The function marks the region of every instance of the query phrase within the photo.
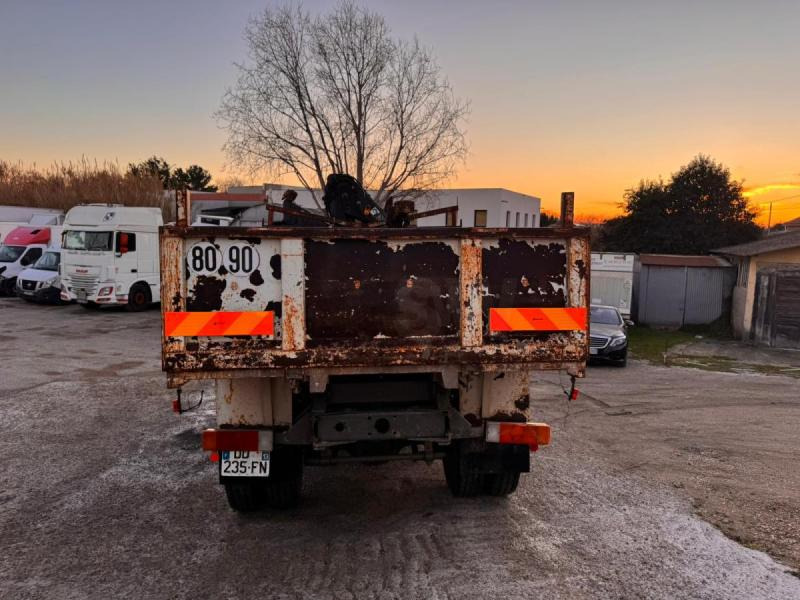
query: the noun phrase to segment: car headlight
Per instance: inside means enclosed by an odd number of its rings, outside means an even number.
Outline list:
[[[627,342],[626,336],[622,335],[620,336],[616,336],[611,339],[609,346],[610,348],[614,348],[622,346]]]

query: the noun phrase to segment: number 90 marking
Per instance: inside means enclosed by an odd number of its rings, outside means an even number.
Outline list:
[[[236,276],[246,276],[253,272],[259,265],[259,257],[257,251],[250,244],[236,243],[228,247],[225,253],[225,266],[228,272]]]
[[[224,266],[225,271],[234,276],[248,276],[259,266],[260,258],[256,248],[246,243],[233,243],[226,247],[219,248],[208,242],[199,242],[191,247],[187,255],[188,268],[195,274],[206,274],[219,273],[220,268]]]

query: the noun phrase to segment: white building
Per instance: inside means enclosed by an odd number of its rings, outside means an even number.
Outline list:
[[[424,196],[415,200],[416,211],[420,212],[453,205],[458,206],[457,225],[465,227],[517,227],[522,228],[539,227],[541,202],[540,198],[500,188],[474,188],[472,189],[446,189],[427,192]],[[289,189],[295,190],[298,195],[296,201],[300,206],[310,209],[319,209],[310,192],[302,187],[273,184],[265,184],[261,186],[243,186],[229,189],[233,193],[251,193],[267,192],[271,202],[280,204],[283,192]],[[445,226],[447,222],[447,215],[441,214],[417,220],[418,226]],[[242,225],[258,225],[264,217],[262,211],[248,210],[253,215],[243,215]],[[225,203],[209,202],[203,209],[223,207]],[[321,204],[322,192],[317,194]]]
[[[421,211],[454,205],[458,206],[458,225],[465,227],[512,227],[521,228],[538,227],[540,222],[540,198],[523,194],[500,188],[475,188],[471,189],[448,189],[429,192],[425,197],[416,201],[416,210]],[[446,225],[446,214],[419,219],[418,225],[424,226]]]

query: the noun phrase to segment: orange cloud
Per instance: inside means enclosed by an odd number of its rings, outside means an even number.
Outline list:
[[[789,190],[800,189],[800,182],[789,182],[787,183],[776,183],[750,188],[743,191],[743,196],[748,198],[761,195],[780,190]]]

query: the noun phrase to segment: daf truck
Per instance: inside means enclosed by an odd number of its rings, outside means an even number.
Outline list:
[[[61,300],[74,301],[88,308],[113,305],[124,306],[133,311],[139,311],[158,301],[160,293],[158,228],[163,224],[161,208],[152,207],[129,207],[111,204],[89,204],[72,207],[65,218],[61,248]]]

